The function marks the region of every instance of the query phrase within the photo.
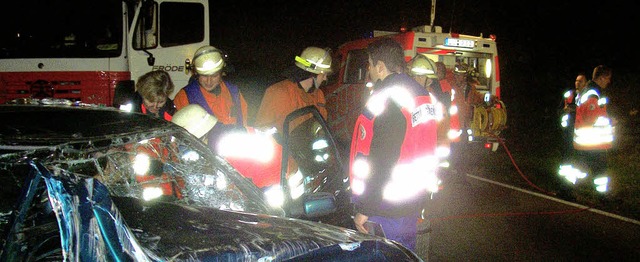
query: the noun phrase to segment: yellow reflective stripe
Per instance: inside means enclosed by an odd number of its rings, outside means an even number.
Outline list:
[[[311,63],[305,59],[299,56],[296,56],[295,58],[295,62],[296,61],[303,64],[304,65],[308,67],[312,66],[311,65]]]

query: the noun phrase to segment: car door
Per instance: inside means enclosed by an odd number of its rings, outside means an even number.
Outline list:
[[[297,217],[300,213],[294,209],[300,206],[293,204],[303,199],[313,199],[321,195],[331,195],[335,200],[336,209],[314,218],[319,221],[344,227],[353,228],[351,216],[353,210],[350,201],[349,179],[344,159],[341,156],[334,138],[325,121],[315,106],[309,106],[297,110],[288,115],[284,122],[281,179],[281,183],[285,196],[285,210],[289,216]],[[316,208],[309,205],[307,200],[305,208],[310,209]]]

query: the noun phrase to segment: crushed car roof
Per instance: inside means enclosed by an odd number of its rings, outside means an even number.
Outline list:
[[[110,135],[134,133],[153,129],[176,128],[176,126],[161,119],[156,119],[133,113],[128,113],[109,108],[86,108],[62,106],[4,105],[0,105],[0,126],[0,144],[5,145],[11,141],[11,143],[49,145],[64,142],[94,138],[103,138]],[[97,116],[95,110],[104,111]],[[132,127],[131,122],[137,123]]]

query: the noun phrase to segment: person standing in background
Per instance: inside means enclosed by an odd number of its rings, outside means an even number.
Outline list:
[[[604,90],[611,84],[612,76],[612,69],[603,65],[599,65],[593,69],[592,79],[578,95],[576,102],[576,118],[575,122],[573,146],[575,151],[575,160],[579,170],[585,173],[593,182],[597,189],[602,192],[607,191],[608,180],[607,167],[607,151],[613,147],[614,134],[613,127],[614,123],[607,112],[608,98],[603,95]],[[600,178],[605,179],[607,183],[601,182]]]
[[[574,87],[566,91],[563,95],[563,106],[561,116],[561,126],[563,133],[563,140],[565,143],[562,148],[562,154],[564,160],[571,156],[573,149],[573,141],[574,129],[576,113],[576,101],[579,93],[583,90],[587,83],[587,78],[585,73],[579,73],[576,78],[574,83]]]
[[[203,46],[196,51],[192,60],[195,73],[194,79],[177,93],[174,99],[174,103],[179,110],[190,104],[198,104],[210,114],[216,117],[219,124],[215,127],[226,129],[244,128],[247,124],[247,104],[243,96],[238,87],[228,82],[223,80],[225,61],[225,56],[222,51],[212,46]]]
[[[465,63],[460,62],[455,65],[453,74],[455,79],[452,93],[454,94],[452,103],[457,107],[457,118],[453,117],[455,122],[457,119],[458,129],[457,138],[452,141],[451,145],[450,162],[451,166],[450,168],[451,174],[456,174],[466,180],[466,173],[469,173],[474,165],[475,158],[469,148],[468,134],[473,116],[474,105],[483,104],[483,97],[476,89],[474,75],[475,69],[471,68]]]

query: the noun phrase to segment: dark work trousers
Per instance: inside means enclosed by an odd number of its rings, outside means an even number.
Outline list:
[[[417,223],[419,214],[415,214],[410,216],[405,217],[393,218],[378,216],[372,216],[367,219],[369,220],[378,223],[382,226],[386,238],[398,241],[404,246],[409,249],[415,252],[416,245],[417,241]]]
[[[604,150],[600,151],[592,151],[574,150],[573,157],[573,162],[574,166],[578,168],[582,171],[587,173],[588,176],[591,180],[597,177],[606,175],[607,169],[607,151]]]

